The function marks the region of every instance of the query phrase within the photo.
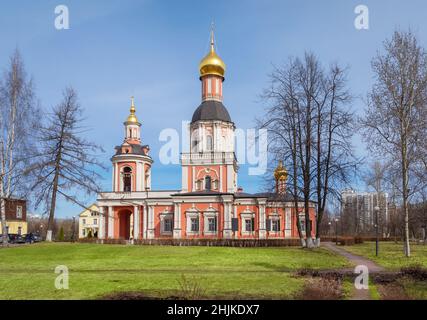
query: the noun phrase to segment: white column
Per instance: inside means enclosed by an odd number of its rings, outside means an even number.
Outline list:
[[[228,239],[232,238],[231,221],[232,216],[231,213],[231,203],[227,202],[224,202],[224,224],[223,237],[227,239]]]
[[[100,212],[99,220],[98,235],[98,239],[104,239],[105,237],[105,230],[104,226],[105,220],[105,216],[104,218],[105,211],[103,206],[102,206],[99,208]]]
[[[148,208],[148,232],[147,236],[149,239],[153,239],[155,235],[154,224],[154,210],[153,206],[150,205]]]
[[[113,211],[111,206],[108,206],[108,238],[112,239],[113,237],[114,239],[114,226]]]
[[[174,208],[174,226],[173,237],[176,239],[180,239],[182,234],[181,231],[181,204],[177,203],[175,203]]]
[[[292,226],[291,215],[291,208],[285,208],[285,238],[290,237],[291,237]]]
[[[266,220],[265,209],[266,208],[265,204],[260,204],[259,207],[259,215],[258,219],[259,225],[259,239],[265,239],[266,237],[266,229],[265,224]]]
[[[143,207],[143,239],[146,239],[147,237],[147,228],[148,220],[147,207],[145,204]]]
[[[139,210],[139,206],[134,206],[134,239],[139,239],[139,227],[140,223]]]

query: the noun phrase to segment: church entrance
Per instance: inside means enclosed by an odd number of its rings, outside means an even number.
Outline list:
[[[126,211],[120,211],[119,214],[119,238],[127,240],[131,239],[130,238],[130,228],[131,214],[133,214],[129,211],[125,210]]]

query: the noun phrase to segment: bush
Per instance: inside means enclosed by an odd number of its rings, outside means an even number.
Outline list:
[[[405,276],[408,276],[416,280],[424,281],[427,280],[427,269],[424,268],[420,265],[412,265],[410,266],[401,268],[401,274]]]
[[[58,241],[63,242],[64,240],[64,231],[62,226],[60,229],[60,230],[58,238]]]
[[[355,238],[353,237],[342,237],[338,239],[340,240],[339,241],[340,245],[343,245],[350,246],[355,244]]]
[[[359,236],[357,236],[354,238],[355,244],[363,244],[364,242],[363,238]]]

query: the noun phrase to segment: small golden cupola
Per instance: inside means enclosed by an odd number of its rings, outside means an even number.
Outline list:
[[[210,51],[202,60],[199,65],[200,75],[201,78],[207,75],[215,75],[224,78],[225,73],[226,69],[226,66],[224,62],[217,54],[215,50],[215,44],[214,31],[212,26],[211,34]]]
[[[131,103],[130,114],[127,119],[124,123],[125,129],[125,141],[129,144],[139,144],[141,143],[140,136],[140,130],[141,124],[138,120],[136,114],[136,110],[134,101],[134,97],[131,97]]]
[[[136,124],[139,123],[139,122],[136,116],[136,111],[134,101],[134,97],[131,97],[131,103],[130,114],[127,119],[126,122],[128,123],[132,123]]]
[[[274,175],[276,183],[276,193],[283,194],[286,192],[286,182],[288,177],[288,173],[286,169],[283,165],[283,162],[280,160],[278,165],[274,172]]]

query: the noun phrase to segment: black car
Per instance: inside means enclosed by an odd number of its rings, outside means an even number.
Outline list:
[[[41,237],[38,235],[31,233],[27,234],[26,234],[24,238],[26,243],[32,243],[39,242],[41,241]]]
[[[24,237],[22,235],[16,234],[9,234],[9,243],[16,244],[24,243],[26,242]]]

